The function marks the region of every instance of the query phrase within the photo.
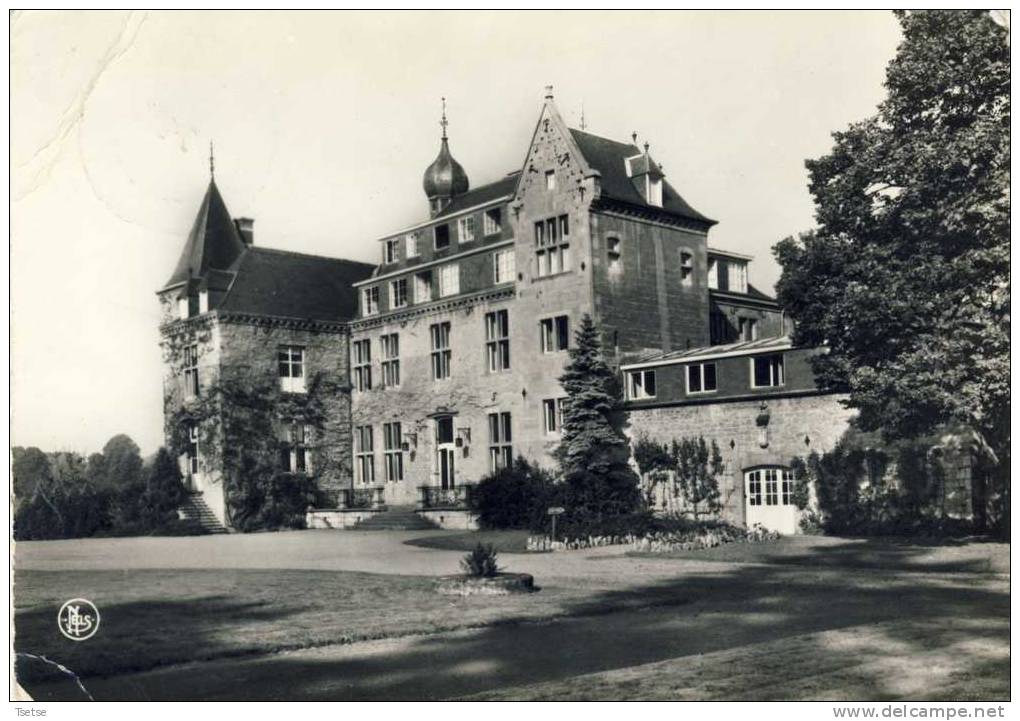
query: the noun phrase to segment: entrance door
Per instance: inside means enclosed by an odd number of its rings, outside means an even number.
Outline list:
[[[745,472],[746,523],[749,527],[757,523],[769,530],[776,531],[785,535],[794,535],[797,531],[797,509],[792,500],[793,490],[793,474],[790,469],[781,467],[760,467]]]
[[[437,452],[436,467],[440,482],[440,487],[444,489],[450,489],[454,488],[455,468],[455,446],[452,416],[436,418],[436,446]]]

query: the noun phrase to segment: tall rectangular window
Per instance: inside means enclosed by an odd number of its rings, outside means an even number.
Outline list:
[[[694,272],[693,255],[690,251],[681,250],[680,255],[680,277],[682,286],[691,286],[693,283],[693,270]]]
[[[278,372],[280,379],[282,391],[293,393],[306,393],[305,377],[304,349],[299,346],[280,346],[278,350]]]
[[[413,232],[407,234],[405,238],[406,258],[414,258],[419,256],[419,232]]]
[[[384,241],[383,248],[383,264],[390,264],[399,261],[399,249],[400,239],[389,239]]]
[[[566,272],[571,269],[571,262],[569,244],[569,218],[566,214],[535,223],[535,249],[536,275],[540,277]]]
[[[196,343],[192,345],[185,346],[183,350],[184,354],[183,359],[184,389],[185,397],[189,398],[198,397],[200,388],[199,386],[198,365],[198,347]]]
[[[730,292],[747,293],[747,263],[740,261],[728,261],[727,285]]]
[[[546,434],[553,434],[561,432],[562,428],[563,406],[565,398],[543,399],[543,429]]]
[[[612,274],[617,274],[623,271],[621,239],[615,237],[607,237],[606,241],[607,255],[607,269]]]
[[[757,320],[752,318],[742,317],[739,320],[739,335],[741,341],[753,341],[758,339],[758,329]]]
[[[716,379],[716,365],[713,361],[712,363],[698,363],[687,366],[687,393],[691,394],[711,392],[717,390]]]
[[[450,230],[448,224],[443,224],[434,227],[434,249],[437,250],[448,248],[450,244]]]
[[[444,265],[439,268],[439,297],[445,297],[460,293],[459,280],[459,265],[455,263]]]
[[[569,319],[567,315],[553,317],[540,320],[541,338],[541,348],[543,353],[548,353],[566,350],[569,344]]]
[[[515,252],[512,248],[498,251],[493,254],[493,270],[494,284],[500,284],[514,281],[515,269]]]
[[[397,422],[383,423],[384,439],[384,449],[385,481],[390,482],[398,482],[403,480],[403,457],[401,449],[401,423]]]
[[[475,237],[475,220],[474,216],[466,216],[458,220],[458,242],[462,243],[466,242],[473,241]]]
[[[510,357],[508,311],[502,310],[485,314],[486,343],[489,372],[498,372],[510,369]]]
[[[387,388],[400,386],[399,333],[392,333],[390,334],[382,335],[380,339],[382,360],[381,365],[383,387]]]
[[[629,375],[628,391],[630,399],[639,399],[654,398],[656,395],[656,378],[654,370],[632,371]]]
[[[495,235],[501,232],[501,208],[493,208],[484,212],[483,231],[485,236]]]
[[[709,258],[708,263],[708,287],[711,289],[719,289],[719,266],[718,261],[714,258]]]
[[[556,186],[556,178],[555,171],[551,170],[545,173],[546,188],[550,191],[555,190]]]
[[[368,316],[379,313],[379,287],[376,286],[363,289],[363,315]]]
[[[784,385],[784,361],[782,353],[752,358],[752,387],[771,387]]]
[[[406,277],[395,280],[390,283],[390,309],[402,308],[408,304],[408,282]]]
[[[199,469],[199,430],[197,422],[188,424],[188,442],[186,452],[188,474],[192,476],[198,473]]]
[[[432,300],[433,292],[433,282],[432,271],[428,270],[415,275],[415,303],[424,303]]]
[[[371,425],[355,427],[354,432],[355,462],[356,480],[362,484],[375,483],[374,449],[373,430]]]
[[[489,431],[490,470],[493,472],[508,467],[512,464],[512,447],[511,416],[510,412],[488,414]]]
[[[281,469],[293,473],[312,474],[310,451],[308,441],[310,434],[310,428],[302,424],[293,423],[284,425],[281,441]]]
[[[451,373],[450,326],[449,321],[430,325],[432,371],[434,380],[439,380],[449,378]]]
[[[354,381],[353,385],[355,390],[362,391],[372,390],[371,343],[370,339],[364,339],[353,342],[353,361]]]

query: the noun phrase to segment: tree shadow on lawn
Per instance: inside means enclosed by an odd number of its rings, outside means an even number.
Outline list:
[[[897,538],[845,538],[798,536],[782,539],[773,543],[743,544],[728,544],[714,548],[672,552],[664,554],[648,553],[633,553],[628,555],[653,558],[680,558],[694,560],[745,563],[763,563],[783,565],[857,569],[868,569],[931,573],[1009,573],[1009,545],[993,544],[980,539],[924,540]]]
[[[862,665],[861,658],[881,661],[883,653],[906,659],[955,644],[963,649],[1008,643],[1009,593],[1001,579],[946,579],[907,574],[870,574],[821,569],[744,565],[726,571],[690,572],[677,578],[627,589],[594,593],[590,599],[571,604],[567,616],[548,622],[501,623],[476,630],[400,639],[392,641],[166,669],[149,674],[103,679],[92,686],[97,699],[233,700],[429,700],[442,699],[734,649],[737,663],[748,652],[747,645],[788,641],[799,645],[795,660],[803,676],[828,674],[835,688],[809,687],[800,694],[820,693],[819,698],[891,698],[902,692],[882,664]],[[791,681],[780,664],[774,670],[774,683],[755,689],[760,667],[727,674],[744,685],[743,698],[780,698]],[[867,627],[869,640],[860,644],[830,644],[805,635],[839,629],[850,638]],[[966,661],[975,667],[990,660],[976,650]]]

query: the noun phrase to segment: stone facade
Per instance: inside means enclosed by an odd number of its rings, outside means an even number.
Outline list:
[[[834,447],[847,428],[854,412],[841,406],[841,396],[829,394],[804,395],[771,397],[764,401],[768,415],[767,435],[763,436],[759,418],[762,413],[762,399],[750,399],[638,408],[631,409],[628,434],[633,440],[642,436],[667,443],[674,439],[703,436],[707,442],[716,441],[724,461],[725,471],[719,480],[724,517],[742,524],[746,520],[745,472],[756,467],[789,467],[792,458],[808,455],[812,450],[822,454]]]

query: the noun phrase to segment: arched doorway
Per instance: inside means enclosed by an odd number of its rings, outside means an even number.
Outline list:
[[[793,501],[793,472],[788,468],[777,466],[762,466],[745,470],[745,496],[746,522],[749,527],[757,523],[767,529],[787,535],[795,534],[798,529],[798,518],[797,509]]]

